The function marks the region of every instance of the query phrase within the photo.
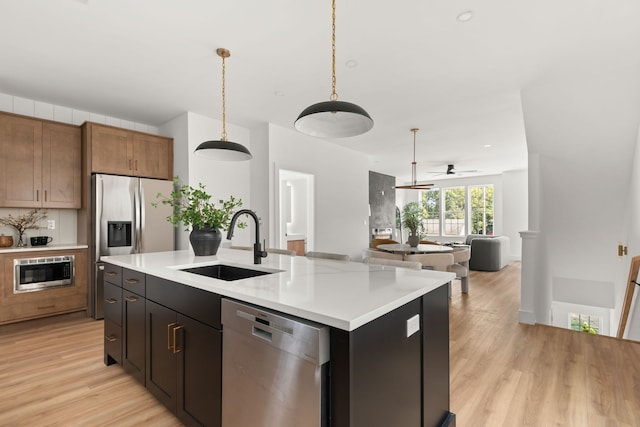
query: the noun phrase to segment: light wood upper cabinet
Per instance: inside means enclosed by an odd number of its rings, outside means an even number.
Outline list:
[[[83,127],[86,139],[91,151],[90,159],[91,163],[90,172],[164,179],[172,180],[173,176],[173,139],[94,123],[85,123]]]
[[[134,134],[133,147],[134,171],[135,175],[154,178],[172,179],[173,148],[171,139],[145,134]]]
[[[11,114],[0,113],[0,207],[49,208],[81,208],[81,130],[76,126],[55,123]]]
[[[133,136],[130,131],[125,130],[112,127],[103,126],[91,123],[85,123],[85,129],[89,136],[88,140],[91,146],[91,171],[93,172],[129,175],[132,171],[132,146]]]
[[[81,129],[76,126],[49,123],[45,123],[43,127],[42,148],[42,189],[44,193],[42,197],[42,208],[81,208]]]

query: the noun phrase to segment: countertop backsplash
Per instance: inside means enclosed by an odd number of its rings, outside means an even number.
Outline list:
[[[30,237],[39,236],[49,236],[53,239],[51,244],[77,244],[77,211],[72,209],[46,209],[47,214],[47,218],[41,221],[40,225],[45,228],[37,229],[30,229],[25,231],[26,243],[30,246]],[[14,216],[23,215],[33,209],[27,208],[0,208],[0,217],[5,217],[10,214]],[[18,233],[14,228],[5,226],[0,226],[0,234],[14,237],[14,247],[18,240]],[[55,221],[55,229],[48,229],[48,221]]]

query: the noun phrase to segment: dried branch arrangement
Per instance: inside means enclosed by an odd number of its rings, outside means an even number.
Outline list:
[[[43,219],[47,218],[46,210],[34,209],[25,214],[15,217],[10,214],[6,217],[0,218],[0,225],[9,226],[14,228],[21,234],[28,229],[38,229],[45,228],[37,224]]]

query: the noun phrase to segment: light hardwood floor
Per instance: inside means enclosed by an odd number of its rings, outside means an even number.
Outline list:
[[[461,294],[458,281],[454,286],[451,302],[451,410],[456,413],[458,427],[495,426],[640,426],[640,344],[549,327],[518,324],[520,263],[513,263],[498,273],[471,272],[470,295]],[[104,367],[102,355],[102,322],[79,317],[68,317],[0,327],[0,426],[177,426],[182,425],[141,386],[116,366]]]
[[[518,324],[518,315],[520,292],[520,263],[513,263],[498,273],[472,272],[470,279],[470,295],[460,294],[459,287],[455,285],[450,307],[451,391],[451,409],[457,416],[458,426],[567,426],[584,427],[607,426],[640,426],[640,343],[632,342],[547,326]]]

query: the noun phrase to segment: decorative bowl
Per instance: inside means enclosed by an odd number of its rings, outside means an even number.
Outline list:
[[[14,242],[13,237],[11,236],[0,235],[0,247],[9,247],[13,246]]]

